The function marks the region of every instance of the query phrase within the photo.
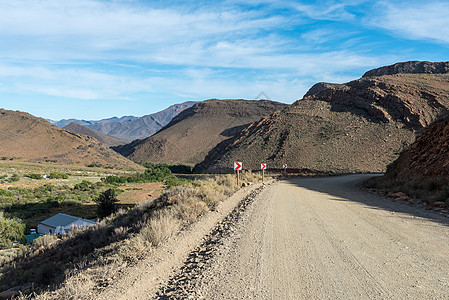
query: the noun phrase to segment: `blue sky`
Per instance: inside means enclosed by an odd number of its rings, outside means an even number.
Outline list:
[[[0,0],[0,107],[28,112],[37,116],[58,120],[64,118],[97,119],[115,116],[131,115],[140,116],[159,111],[173,104],[189,100],[222,99],[238,98],[254,99],[262,90],[273,100],[289,103],[301,98],[314,83],[322,81],[341,83],[359,78],[366,70],[401,61],[414,60],[449,61],[449,1],[287,1],[239,0],[218,1],[48,0]]]

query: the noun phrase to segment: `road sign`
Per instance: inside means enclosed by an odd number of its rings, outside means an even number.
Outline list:
[[[283,164],[283,169],[287,169],[287,164]]]
[[[234,162],[234,170],[238,170],[236,171],[241,170],[242,170],[242,162]]]
[[[267,165],[265,164],[261,164],[261,169],[263,170],[267,168]]]

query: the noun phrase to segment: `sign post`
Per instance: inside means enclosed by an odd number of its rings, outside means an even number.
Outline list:
[[[287,177],[287,164],[283,164],[284,174],[285,177]]]
[[[265,170],[267,166],[266,163],[262,163],[261,165],[262,177],[262,181],[264,181],[264,170]]]
[[[234,162],[234,170],[236,171],[237,181],[237,186],[240,187],[239,182],[239,171],[242,170],[242,162]]]

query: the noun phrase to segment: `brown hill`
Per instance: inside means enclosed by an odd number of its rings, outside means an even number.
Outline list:
[[[159,162],[174,163],[195,164],[203,160],[207,153],[219,143],[235,135],[251,123],[261,118],[285,107],[287,104],[264,100],[257,101],[239,100],[214,100],[200,102],[182,112],[172,120],[169,124],[156,134],[144,140],[138,140],[126,145],[114,148],[120,153],[135,161],[159,163]]]
[[[74,122],[73,122],[62,128],[72,132],[86,135],[92,137],[96,139],[103,144],[108,147],[121,145],[126,144],[126,142],[122,140],[109,136],[94,130],[86,127]]]
[[[297,101],[285,109],[251,125],[235,138],[219,145],[209,153],[204,162],[194,167],[197,172],[208,172],[229,171],[233,161],[243,161],[244,168],[259,169],[260,163],[267,162],[269,167],[278,168],[284,163],[294,168],[305,168],[323,171],[348,172],[375,172],[384,171],[386,167],[404,147],[414,140],[416,131],[428,125],[449,108],[449,74],[443,72],[447,63],[406,62],[368,72],[360,79],[344,84],[319,83],[312,87],[302,100]],[[408,74],[400,74],[401,70],[406,70]]]
[[[413,143],[409,146],[389,168],[387,175],[391,178],[406,180],[416,177],[449,177],[449,116],[447,116],[423,130]]]
[[[33,162],[53,161],[66,164],[84,165],[94,163],[121,168],[129,168],[140,169],[141,167],[116,153],[103,145],[94,138],[84,135],[71,132],[60,128],[41,118],[37,118],[29,114],[23,112],[0,109],[0,157],[13,157],[17,160]]]

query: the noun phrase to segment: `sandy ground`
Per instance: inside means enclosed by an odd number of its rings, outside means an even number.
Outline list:
[[[352,175],[343,177],[298,179],[278,182],[263,190],[245,212],[230,235],[218,246],[216,253],[210,260],[200,279],[188,284],[195,286],[195,292],[191,294],[191,298],[218,299],[449,299],[449,223],[447,218],[420,208],[382,198],[376,195],[357,189],[356,184],[369,175]]]

